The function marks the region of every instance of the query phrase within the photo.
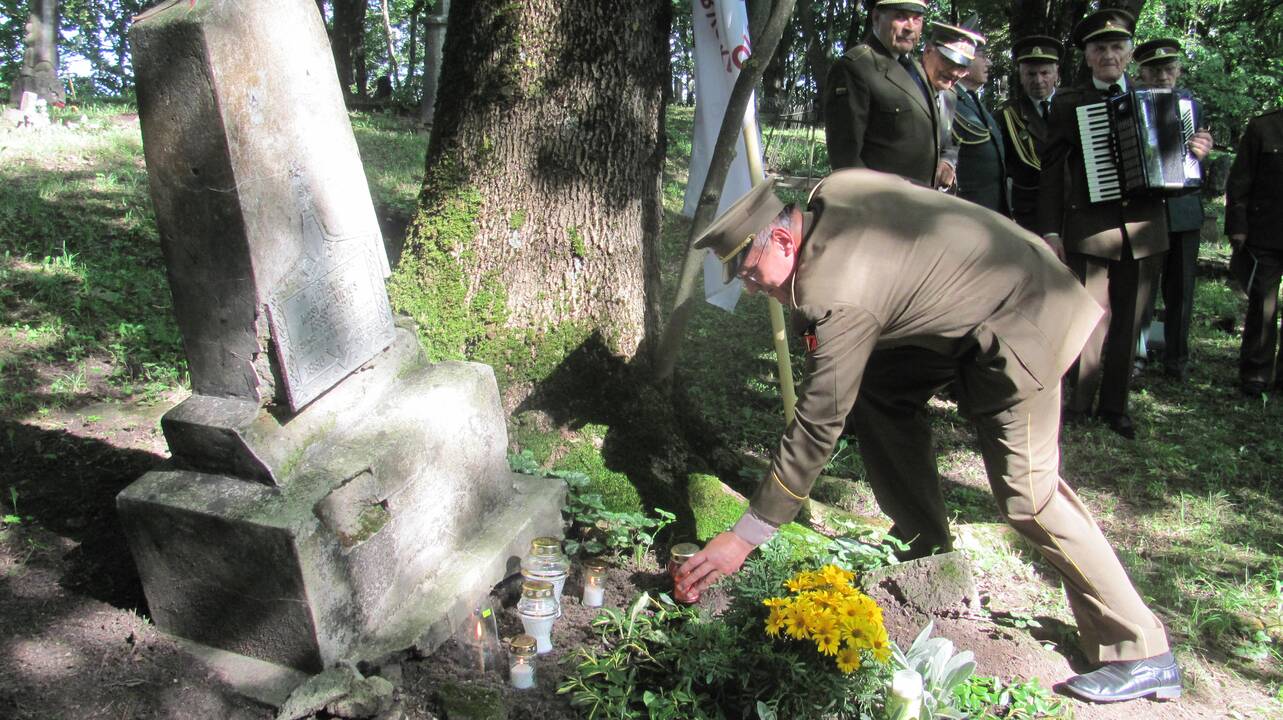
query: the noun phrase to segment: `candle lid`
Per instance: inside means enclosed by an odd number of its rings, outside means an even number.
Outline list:
[[[558,538],[545,536],[536,538],[531,541],[531,553],[538,555],[555,555],[561,553],[561,542]]]
[[[515,654],[522,655],[527,655],[535,653],[537,643],[535,638],[528,634],[521,634],[512,638],[509,642],[510,648]]]
[[[600,557],[593,557],[584,561],[583,566],[586,571],[601,573],[605,572],[610,567],[606,560]]]
[[[553,593],[553,584],[549,582],[541,580],[525,579],[522,583],[522,596],[529,598],[541,598],[552,597]]]
[[[681,543],[673,546],[670,550],[670,555],[674,561],[684,562],[689,559],[701,549],[696,543]]]

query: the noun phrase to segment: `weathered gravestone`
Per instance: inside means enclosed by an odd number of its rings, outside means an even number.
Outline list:
[[[117,504],[157,627],[189,641],[313,673],[342,660],[372,659],[409,646],[432,649],[451,634],[476,600],[513,569],[532,536],[559,533],[562,485],[511,474],[506,465],[506,427],[492,370],[476,363],[427,363],[411,325],[393,320],[385,292],[386,256],[320,16],[313,0],[173,1],[136,17],[131,36],[147,167],[178,321],[184,340],[194,394],[165,415],[162,424],[174,460],[169,467],[148,473],[120,494]]]

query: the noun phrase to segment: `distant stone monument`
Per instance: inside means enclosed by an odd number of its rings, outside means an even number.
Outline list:
[[[430,650],[452,634],[475,602],[516,566],[531,537],[559,532],[563,486],[508,472],[506,423],[491,368],[476,363],[427,363],[411,323],[393,319],[384,287],[388,263],[321,19],[313,0],[173,0],[139,15],[130,31],[147,168],[178,322],[184,340],[194,394],[164,416],[162,426],[174,460],[169,466],[146,474],[118,495],[118,507],[156,626],[193,643],[313,673],[344,660],[374,659],[409,646]]]
[[[57,73],[57,47],[56,42],[57,20],[57,0],[32,0],[29,18],[25,26],[26,34],[23,61],[11,85],[9,105],[16,108],[23,102],[24,93],[34,93],[36,97],[51,105],[62,106],[65,101],[65,91]]]

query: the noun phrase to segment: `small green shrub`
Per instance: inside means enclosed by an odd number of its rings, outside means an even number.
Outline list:
[[[997,678],[988,676],[972,676],[967,682],[955,687],[954,693],[958,701],[958,708],[972,718],[983,720],[990,718],[1002,718],[1010,720],[1031,720],[1035,718],[1066,718],[1073,716],[1063,699],[1052,695],[1050,691],[1039,684],[1036,678],[1023,682],[1016,680],[1006,683]]]
[[[582,550],[585,554],[593,555],[608,551],[620,554],[629,554],[634,564],[640,564],[652,547],[658,533],[677,519],[674,514],[660,508],[654,510],[659,517],[653,518],[639,512],[619,512],[606,509],[599,494],[593,492],[590,478],[583,473],[567,472],[555,474],[567,483],[569,489],[567,503],[562,509],[579,533],[579,538],[568,538],[565,544],[566,552],[574,556]]]

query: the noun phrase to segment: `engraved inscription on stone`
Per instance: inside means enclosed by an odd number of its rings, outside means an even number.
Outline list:
[[[327,390],[387,346],[394,337],[393,321],[383,282],[382,264],[376,253],[378,238],[365,235],[340,238],[328,237],[314,214],[308,213],[303,216],[304,247],[312,251],[299,262],[294,274],[286,282],[286,288],[272,297],[267,308],[273,342],[281,364],[286,394],[291,410],[296,411]]]

